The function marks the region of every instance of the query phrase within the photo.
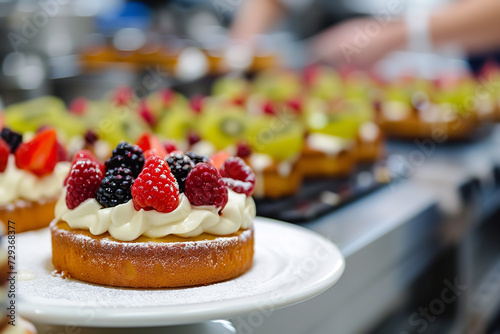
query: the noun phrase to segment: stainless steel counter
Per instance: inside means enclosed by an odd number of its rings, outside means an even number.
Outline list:
[[[490,262],[479,276],[474,271],[474,263],[486,253],[477,253],[478,242],[475,236],[477,230],[485,219],[500,208],[500,126],[496,126],[489,137],[473,143],[455,144],[426,143],[427,149],[420,143],[398,143],[389,145],[389,150],[398,159],[405,159],[407,166],[403,180],[305,226],[326,236],[338,245],[346,258],[346,271],[340,282],[327,292],[313,299],[295,306],[272,312],[260,327],[252,328],[252,333],[360,333],[367,332],[404,301],[410,285],[436,257],[442,249],[450,245],[456,248],[457,279],[472,288],[458,300],[458,315],[450,332],[459,333],[469,327],[468,333],[480,333],[499,307],[500,297],[490,282],[500,270],[500,253],[489,252]],[[403,328],[393,328],[394,333],[401,333]],[[242,319],[235,319],[234,322],[237,328]],[[489,287],[490,293],[485,295],[483,291]]]

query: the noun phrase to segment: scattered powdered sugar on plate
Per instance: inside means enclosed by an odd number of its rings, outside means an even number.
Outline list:
[[[36,313],[52,314],[73,309],[77,319],[82,309],[89,308],[113,312],[120,312],[129,309],[143,309],[156,310],[160,308],[168,310],[160,322],[167,324],[174,322],[176,315],[187,307],[195,315],[197,308],[206,310],[218,303],[226,303],[229,307],[233,303],[244,304],[246,299],[254,305],[260,300],[269,300],[271,294],[278,292],[288,297],[286,301],[297,302],[292,297],[313,288],[320,282],[329,279],[331,284],[323,288],[333,285],[340,276],[343,269],[343,260],[336,247],[325,239],[309,231],[293,225],[257,218],[255,224],[255,252],[253,266],[248,272],[237,278],[223,282],[199,287],[167,289],[144,289],[118,288],[92,284],[64,277],[60,274],[55,274],[51,259],[51,249],[50,230],[46,229],[20,234],[17,238],[18,260],[18,269],[32,274],[33,279],[18,282],[20,312],[29,319],[34,317]],[[277,300],[276,305],[282,306],[286,303]]]

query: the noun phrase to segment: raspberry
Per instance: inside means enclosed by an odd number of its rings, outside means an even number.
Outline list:
[[[170,141],[165,141],[162,143],[165,150],[167,154],[174,152],[179,150],[174,142]]]
[[[146,161],[144,168],[137,178],[132,187],[132,196],[135,209],[139,211],[141,208],[147,210],[155,210],[167,213],[172,211],[178,207],[179,203],[179,191],[177,182],[171,172],[166,162],[159,157],[153,156]]]
[[[10,152],[11,152],[11,149],[7,143],[2,139],[0,139],[0,172],[4,172],[7,166]]]
[[[207,163],[209,162],[209,158],[208,157],[203,155],[199,155],[191,151],[186,154],[191,160],[192,160],[195,165],[201,163]]]
[[[97,162],[90,160],[85,160],[77,160],[72,166],[67,183],[66,204],[69,209],[73,209],[89,198],[93,198],[100,186],[103,178],[103,171]]]
[[[244,159],[250,156],[252,152],[251,151],[251,147],[250,149],[249,145],[244,142],[239,142],[237,145],[237,156]]]
[[[167,157],[166,161],[172,173],[176,179],[179,187],[179,192],[184,193],[186,177],[195,165],[191,159],[187,156],[179,153],[174,153]]]
[[[253,193],[255,185],[255,175],[253,171],[241,158],[237,157],[229,157],[225,162],[220,170],[220,173],[226,186],[236,192],[245,194],[250,197]]]
[[[185,194],[192,205],[196,206],[209,205],[213,205],[216,207],[220,208],[219,213],[223,210],[228,200],[228,191],[217,169],[207,163],[199,163],[191,170],[186,179]]]
[[[131,193],[131,188],[135,180],[132,172],[129,168],[117,167],[117,168],[108,170],[97,191],[96,196],[96,200],[104,207],[113,207],[127,202],[132,198]]]
[[[15,132],[8,128],[3,128],[0,133],[0,137],[9,145],[11,153],[15,153],[18,147],[22,142],[22,135],[19,133]]]
[[[134,177],[137,177],[141,171],[144,164],[144,158],[142,149],[136,145],[133,145],[129,143],[122,141],[117,146],[113,151],[111,158],[106,161],[105,164],[107,170],[112,169],[119,167],[127,168],[131,170]]]
[[[97,160],[93,154],[90,151],[86,150],[82,150],[78,152],[77,152],[74,157],[72,161],[72,165],[74,165],[77,161],[82,160],[90,160],[94,162],[98,163],[101,170],[104,174],[105,168],[105,166]],[[70,176],[70,174],[68,174],[64,182],[64,185],[67,185],[68,180]]]

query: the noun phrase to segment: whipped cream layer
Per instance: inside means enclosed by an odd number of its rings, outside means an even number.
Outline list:
[[[20,199],[35,201],[57,198],[61,193],[64,180],[70,169],[70,162],[58,162],[55,167],[53,173],[40,177],[24,170],[18,169],[15,164],[15,157],[11,154],[8,159],[8,163],[5,171],[0,174],[0,205],[6,205]]]
[[[228,202],[220,216],[217,208],[210,206],[192,206],[184,194],[180,194],[179,205],[175,210],[169,213],[164,213],[153,210],[149,211],[142,210],[136,211],[131,200],[126,203],[110,208],[103,208],[94,198],[88,199],[72,210],[67,208],[65,199],[66,191],[64,191],[56,204],[55,213],[56,218],[66,222],[72,229],[84,229],[95,235],[99,235],[108,232],[113,238],[123,241],[133,241],[141,235],[152,238],[159,238],[169,235],[174,235],[182,237],[194,237],[204,233],[219,235],[228,235],[236,232],[240,229],[247,229],[251,227],[256,213],[255,203],[251,197],[228,190]]]

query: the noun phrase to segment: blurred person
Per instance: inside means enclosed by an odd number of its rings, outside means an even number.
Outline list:
[[[500,20],[500,2],[496,0],[462,0],[441,7],[431,12],[424,10],[409,11],[405,17],[396,14],[379,17],[368,17],[351,19],[326,30],[313,38],[310,52],[313,59],[330,62],[338,66],[370,67],[390,52],[405,49],[412,51],[432,51],[451,45],[458,47],[468,54],[477,54],[494,50],[500,46],[500,30],[497,25]],[[236,16],[231,29],[231,37],[235,40],[253,45],[256,37],[269,29],[290,10],[298,9],[305,0],[247,0],[242,6]],[[397,0],[392,5],[402,7],[402,3]],[[397,10],[392,11],[388,2],[389,15]]]

